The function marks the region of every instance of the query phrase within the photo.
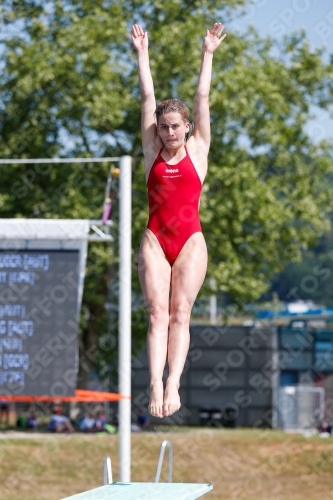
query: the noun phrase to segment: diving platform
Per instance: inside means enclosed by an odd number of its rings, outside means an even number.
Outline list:
[[[126,483],[117,482],[61,499],[62,500],[150,500],[154,499],[163,500],[194,500],[201,497],[213,489],[213,485],[209,484],[177,483],[152,483],[136,482]]]
[[[168,440],[164,440],[161,446],[154,483],[150,482],[113,482],[111,460],[109,456],[106,456],[103,463],[103,486],[68,497],[60,500],[150,500],[154,499],[159,500],[194,500],[201,497],[213,489],[213,485],[209,484],[183,483],[172,483],[172,443]],[[159,482],[165,450],[168,447],[168,483],[163,483]]]

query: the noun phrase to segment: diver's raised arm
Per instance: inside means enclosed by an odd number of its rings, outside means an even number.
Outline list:
[[[138,62],[138,70],[140,87],[141,101],[141,128],[143,152],[150,151],[157,136],[154,115],[156,104],[153,81],[150,69],[148,46],[148,33],[143,31],[142,27],[136,24],[132,26],[131,34],[133,45],[137,52]]]
[[[210,123],[209,100],[209,96],[212,73],[212,67],[213,53],[219,46],[226,36],[226,35],[221,36],[224,28],[220,23],[215,23],[211,29],[206,31],[206,35],[203,42],[202,49],[202,54],[201,65],[196,93],[194,103],[194,130],[193,134],[196,140],[199,140],[208,151],[210,143]]]

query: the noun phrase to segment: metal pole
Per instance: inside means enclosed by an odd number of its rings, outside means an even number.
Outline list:
[[[209,305],[210,311],[210,322],[212,325],[216,325],[217,321],[217,296],[215,295],[210,295],[209,301],[210,307]]]
[[[119,394],[127,396],[131,396],[131,192],[132,188],[131,177],[131,156],[124,156],[120,158],[119,211],[119,285],[119,376]],[[119,400],[119,482],[130,482],[131,462],[131,400],[128,398]]]
[[[172,452],[172,445],[170,441],[168,440],[164,440],[161,445],[160,452],[158,460],[157,468],[154,482],[157,483],[159,482],[160,478],[165,450],[166,446],[168,446],[168,482],[171,483],[172,481],[172,459],[173,461]]]
[[[216,281],[214,278],[210,278],[209,283],[213,293],[210,296],[210,323],[214,325],[217,323],[217,306],[216,285]]]
[[[279,343],[278,338],[279,332],[278,327],[272,326],[271,325],[272,342],[272,368],[271,366],[272,373],[271,380],[272,388],[271,386],[272,394],[272,421],[271,423],[272,429],[277,429],[279,425],[279,391],[280,377],[279,354]]]
[[[114,162],[119,161],[118,157],[104,157],[100,158],[47,158],[25,159],[0,159],[0,164],[35,164],[56,163],[84,163],[107,162]]]
[[[107,485],[112,484],[113,481],[112,476],[112,471],[111,460],[109,456],[107,456],[104,458],[103,465],[103,485]]]

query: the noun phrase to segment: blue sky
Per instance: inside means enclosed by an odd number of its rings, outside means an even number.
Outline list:
[[[296,30],[305,29],[312,47],[325,47],[325,60],[328,61],[330,55],[333,55],[333,0],[255,0],[252,4],[247,7],[245,15],[241,15],[234,20],[229,27],[233,30],[244,31],[249,24],[252,24],[259,32],[263,36],[269,35],[278,40]],[[325,138],[333,137],[333,120],[328,113],[318,110],[313,110],[316,115],[316,119],[309,122],[307,127],[307,131],[313,140],[318,141]],[[228,32],[228,26],[226,26],[226,32]]]

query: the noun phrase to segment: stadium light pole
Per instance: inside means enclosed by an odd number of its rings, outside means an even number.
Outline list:
[[[119,394],[127,396],[131,396],[131,246],[131,198],[132,184],[131,180],[132,174],[132,158],[129,156],[122,156],[119,163],[120,171],[119,196],[119,336],[118,340],[119,356],[119,370],[118,374],[119,380]],[[119,482],[130,482],[131,472],[131,398],[124,398],[119,401]]]

